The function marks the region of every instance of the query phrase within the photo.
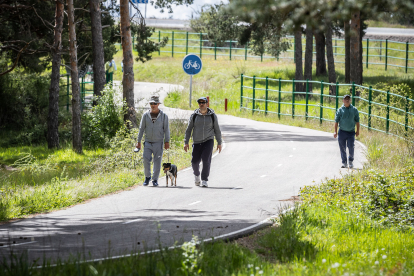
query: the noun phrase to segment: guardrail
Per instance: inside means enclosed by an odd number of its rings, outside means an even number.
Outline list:
[[[207,33],[156,31],[150,39],[157,42],[161,41],[162,37],[168,37],[169,41],[167,45],[160,50],[157,54],[168,53],[173,57],[178,54],[198,54],[200,57],[205,56],[212,56],[216,59],[219,57],[225,57],[231,60],[237,58],[246,60],[249,58],[262,59],[275,59],[275,57],[271,56],[266,53],[260,56],[250,54],[251,49],[248,44],[239,46],[238,41],[226,40],[225,43],[226,47],[219,47],[214,43],[207,39]],[[413,43],[392,41],[387,39],[385,40],[365,39],[363,42],[363,62],[367,69],[369,65],[382,66],[385,71],[390,66],[404,68],[407,74],[409,69],[414,69],[414,51],[409,50],[414,48]],[[336,63],[345,63],[345,54],[344,39],[337,38],[333,38],[333,44],[335,60]],[[289,49],[276,58],[276,59],[287,59],[294,60],[294,49]],[[294,36],[289,36],[284,38],[294,46]],[[305,46],[305,41],[303,36],[301,44]],[[136,40],[133,36],[133,46]],[[317,54],[314,50],[312,54]]]
[[[307,120],[311,118],[320,120],[320,123],[327,121],[334,122],[335,114],[340,104],[339,99],[342,99],[340,95],[348,94],[352,94],[352,105],[358,108],[360,115],[360,125],[366,128],[400,137],[406,136],[407,132],[414,129],[413,115],[414,100],[402,95],[376,89],[355,84],[350,84],[328,83],[321,81],[272,79],[267,77],[245,76],[241,74],[240,99],[240,109],[250,110],[253,112],[261,112],[265,114],[277,114],[280,120],[280,116],[303,117]],[[296,91],[294,86],[298,83],[305,83],[305,91]],[[314,89],[309,89],[312,85]]]

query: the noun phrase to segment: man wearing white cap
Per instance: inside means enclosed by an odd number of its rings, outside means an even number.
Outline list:
[[[159,109],[160,102],[158,96],[152,96],[150,101],[149,101],[151,109],[143,114],[140,124],[136,147],[141,150],[141,141],[145,131],[145,137],[143,158],[145,178],[143,185],[147,186],[151,179],[151,162],[153,159],[153,169],[152,180],[153,186],[158,186],[158,180],[160,172],[163,152],[163,145],[166,150],[169,149],[170,134],[168,117],[164,112]]]

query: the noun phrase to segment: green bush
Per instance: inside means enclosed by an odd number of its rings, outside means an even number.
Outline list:
[[[82,118],[82,131],[83,141],[86,146],[94,148],[101,147],[109,147],[109,140],[114,137],[123,124],[123,116],[125,112],[124,106],[126,105],[120,100],[116,100],[115,96],[118,91],[116,91],[107,84],[102,92],[102,96],[96,98],[97,105],[93,107],[91,111],[83,113]]]

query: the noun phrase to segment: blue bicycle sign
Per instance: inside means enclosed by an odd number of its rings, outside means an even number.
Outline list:
[[[202,62],[200,58],[196,55],[192,54],[188,54],[190,55],[185,56],[182,62],[182,65],[184,72],[190,75],[195,75],[199,73],[201,71],[202,67]]]

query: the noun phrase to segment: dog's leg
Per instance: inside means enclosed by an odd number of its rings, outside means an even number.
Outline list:
[[[177,176],[176,174],[174,180],[175,178],[175,185],[176,187]]]
[[[166,185],[168,188],[168,175],[166,175]]]

